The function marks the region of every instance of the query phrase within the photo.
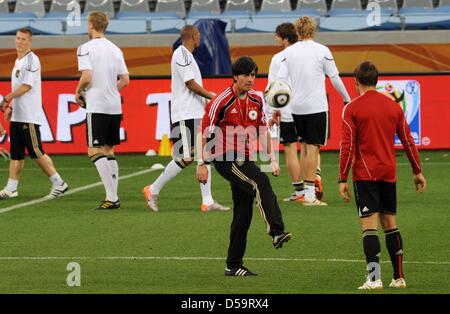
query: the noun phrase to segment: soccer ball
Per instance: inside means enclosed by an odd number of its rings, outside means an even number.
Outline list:
[[[284,107],[289,104],[292,94],[291,87],[287,83],[279,81],[275,81],[270,83],[266,89],[264,94],[266,102],[272,107],[278,109]]]

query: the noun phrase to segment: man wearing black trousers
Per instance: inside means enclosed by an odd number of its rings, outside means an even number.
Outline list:
[[[207,104],[201,127],[202,134],[201,147],[198,151],[197,179],[202,183],[206,182],[208,175],[208,171],[205,165],[205,158],[211,159],[219,174],[231,183],[233,202],[233,220],[231,226],[229,246],[225,272],[225,276],[248,276],[257,275],[243,266],[243,258],[245,251],[248,230],[252,219],[253,203],[256,198],[256,203],[267,226],[267,232],[272,238],[273,245],[276,249],[281,248],[284,243],[291,239],[291,233],[284,231],[284,224],[279,206],[268,177],[254,162],[251,153],[255,141],[259,138],[262,146],[268,153],[271,159],[271,168],[273,176],[278,176],[280,171],[277,159],[271,149],[271,140],[270,135],[267,131],[267,123],[263,109],[263,101],[252,89],[258,68],[254,61],[248,57],[240,57],[232,64],[232,69],[234,81],[232,85],[216,96]],[[214,130],[214,139],[208,143],[209,148],[213,143],[214,148],[209,155],[205,151],[207,137],[211,137]]]

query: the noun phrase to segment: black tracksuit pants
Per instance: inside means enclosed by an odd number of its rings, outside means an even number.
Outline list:
[[[220,175],[230,182],[231,186],[233,202],[233,219],[230,232],[230,241],[227,258],[227,268],[240,267],[243,263],[243,258],[246,248],[247,233],[252,219],[253,205],[256,197],[256,203],[267,226],[267,232],[272,236],[284,232],[284,225],[281,212],[279,206],[268,177],[253,161],[246,161],[241,165],[238,163],[230,161],[213,161],[215,167]]]

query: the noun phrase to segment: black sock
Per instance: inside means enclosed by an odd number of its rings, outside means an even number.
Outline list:
[[[396,279],[400,278],[404,278],[403,273],[402,260],[403,262],[403,245],[401,235],[398,229],[393,229],[385,231],[386,241],[386,246],[390,256],[391,261],[393,268],[393,278]]]
[[[321,170],[322,169],[318,168],[316,170],[316,177],[317,175],[320,179],[321,177]]]
[[[367,229],[363,231],[363,243],[364,253],[366,257],[367,269],[369,272],[371,280],[374,281],[380,278],[380,273],[379,256],[381,251],[381,247],[376,229]]]
[[[298,181],[300,182],[292,182],[292,184],[296,192],[302,192],[304,189],[304,182],[302,181]]]

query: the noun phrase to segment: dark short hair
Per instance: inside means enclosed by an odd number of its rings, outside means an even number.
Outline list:
[[[368,86],[376,86],[376,85],[378,81],[378,71],[376,67],[373,63],[369,61],[365,61],[357,66],[354,71],[353,74],[354,76],[361,85]]]
[[[292,23],[282,23],[276,27],[275,34],[277,35],[282,39],[287,39],[290,44],[295,44],[298,40],[298,36],[295,27]]]
[[[33,34],[30,28],[26,27],[20,29],[16,32],[24,33],[28,34],[31,38],[33,35]]]
[[[233,62],[232,67],[232,72],[233,76],[236,76],[244,74],[244,75],[248,75],[254,71],[256,75],[258,71],[258,67],[254,60],[248,56],[241,56]]]

